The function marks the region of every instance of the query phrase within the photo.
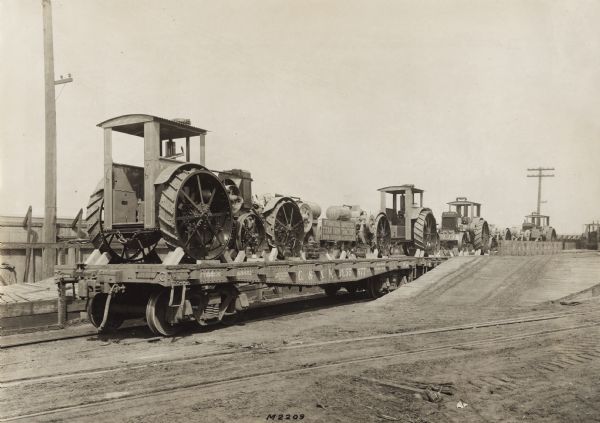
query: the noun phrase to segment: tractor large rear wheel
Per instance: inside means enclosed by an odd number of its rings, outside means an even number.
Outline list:
[[[203,169],[180,169],[173,174],[167,183],[163,184],[159,205],[159,220],[160,230],[164,239],[172,248],[181,247],[190,258],[198,260],[218,259],[228,246],[232,235],[233,225],[232,211],[227,192],[221,181],[210,171]]]
[[[374,228],[375,238],[374,236],[375,245],[381,255],[384,256],[388,255],[390,253],[391,243],[391,228],[389,220],[385,214],[379,214],[376,218],[374,224]]]
[[[292,199],[286,197],[276,198],[276,199],[265,207],[265,211],[263,213],[269,244],[273,247],[277,248],[279,257],[282,258],[299,256],[302,246],[304,235],[304,222],[302,214],[299,207]]]
[[[423,209],[420,213],[414,225],[413,240],[416,247],[424,251],[428,254],[433,254],[438,251],[439,239],[436,226],[436,220],[430,209]]]
[[[476,250],[481,250],[484,252],[488,251],[489,247],[489,237],[490,239],[489,227],[487,223],[484,219],[479,219],[475,222],[474,231],[473,245]]]

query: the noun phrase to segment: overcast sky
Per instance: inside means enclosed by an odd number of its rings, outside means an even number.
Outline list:
[[[536,207],[537,179],[526,178],[526,167],[555,166],[556,178],[544,178],[542,213],[549,214],[558,233],[579,233],[583,223],[600,218],[600,1],[416,1],[265,1],[113,1],[53,0],[55,75],[71,73],[75,82],[57,87],[58,163],[58,216],[74,217],[102,176],[102,131],[94,125],[109,118],[128,113],[147,113],[168,118],[189,117],[193,124],[211,131],[207,139],[207,164],[211,169],[242,168],[252,171],[255,193],[275,192],[303,197],[322,205],[357,204],[376,212],[379,200],[376,189],[388,185],[412,183],[425,190],[425,202],[439,218],[446,203],[461,195],[483,203],[483,214],[492,224],[515,226]],[[44,115],[42,15],[41,0],[0,0],[0,145],[1,151],[0,214],[23,215],[31,203],[36,215],[44,214]],[[129,162],[141,160],[141,143],[118,145],[115,160]]]

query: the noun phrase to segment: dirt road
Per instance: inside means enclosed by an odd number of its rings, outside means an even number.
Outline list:
[[[0,421],[74,421],[179,422],[278,421],[280,415],[296,421],[420,422],[541,421],[600,421],[600,394],[597,388],[600,378],[600,302],[597,296],[583,302],[552,301],[600,283],[600,255],[590,253],[540,257],[512,257],[510,263],[503,257],[485,257],[481,260],[447,263],[415,282],[410,294],[403,288],[373,303],[342,295],[330,301],[311,299],[305,303],[313,309],[272,316],[254,316],[242,324],[205,331],[191,330],[173,339],[155,339],[144,329],[127,329],[109,337],[94,336],[0,350]],[[422,388],[429,387],[443,392],[428,395],[442,399],[431,403]]]

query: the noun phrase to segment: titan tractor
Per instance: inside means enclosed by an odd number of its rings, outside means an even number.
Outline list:
[[[423,207],[423,190],[417,188],[413,185],[388,186],[380,189],[380,213],[376,216],[374,224],[375,244],[382,254],[395,254],[402,252],[407,255],[414,255],[417,249],[424,251],[428,255],[436,253],[439,247],[439,240],[437,232],[436,220],[431,209]]]
[[[231,249],[235,250],[236,254],[242,251],[248,255],[254,255],[258,254],[266,248],[266,231],[263,219],[253,202],[252,191],[252,180],[250,172],[239,169],[233,169],[218,172],[218,176],[224,185],[232,208],[232,212],[235,217],[233,235],[230,245]]]
[[[88,234],[96,249],[109,254],[111,263],[143,262],[147,263],[161,262],[154,249],[162,238],[171,248],[181,247],[189,260],[216,259],[224,252],[231,240],[234,223],[234,217],[227,190],[217,175],[204,166],[204,150],[206,130],[191,126],[188,121],[176,121],[143,114],[118,116],[97,125],[104,130],[104,177],[92,194],[87,209]],[[112,162],[112,137],[114,131],[141,138],[144,143],[144,167]],[[190,162],[190,142],[193,138],[199,140],[200,164]],[[182,153],[176,153],[176,140],[181,140],[181,147]]]
[[[274,195],[264,195],[254,203],[254,207],[264,220],[268,242],[271,247],[277,248],[279,258],[294,257],[299,256],[301,251],[305,234],[305,223],[303,214],[297,202],[293,198],[276,194]]]
[[[555,229],[550,226],[550,217],[546,215],[543,215],[533,212],[529,215],[525,216],[525,220],[520,229],[518,227],[511,230],[514,240],[531,241],[557,241],[557,235]]]
[[[479,250],[483,253],[489,251],[490,245],[490,231],[487,221],[481,217],[481,204],[469,200],[465,197],[457,197],[455,201],[447,203],[449,207],[449,211],[442,213],[442,217],[441,228],[439,233],[441,245],[448,249],[456,248],[463,251]]]

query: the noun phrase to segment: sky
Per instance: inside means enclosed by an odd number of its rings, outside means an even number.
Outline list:
[[[95,125],[109,118],[130,113],[146,113],[168,118],[189,117],[193,125],[207,129],[207,166],[212,169],[244,168],[252,172],[254,193],[277,193],[298,196],[321,205],[358,204],[368,211],[378,211],[379,187],[409,183],[425,190],[424,202],[438,217],[458,195],[483,203],[482,216],[498,226],[517,226],[537,205],[537,179],[526,177],[528,167],[555,167],[555,177],[543,179],[542,213],[549,214],[558,233],[581,233],[582,225],[600,216],[600,1],[545,1],[417,0],[411,1],[297,0],[209,1],[53,0],[55,77],[71,73],[75,82],[56,87],[58,142],[58,216],[75,217],[102,176],[102,131]],[[29,204],[40,217],[44,207],[44,110],[42,13],[41,0],[0,0],[0,209],[0,215],[24,215]],[[139,164],[142,144],[126,140],[115,144],[115,161]]]

